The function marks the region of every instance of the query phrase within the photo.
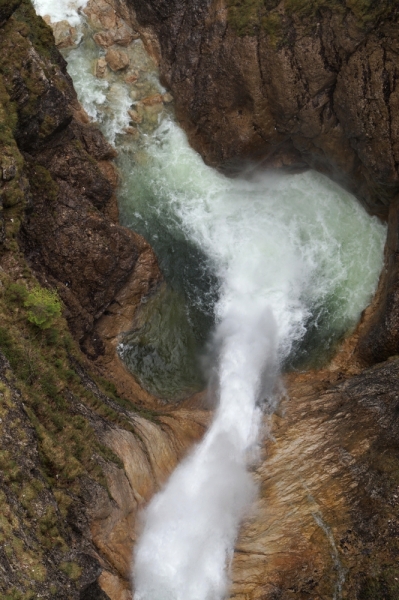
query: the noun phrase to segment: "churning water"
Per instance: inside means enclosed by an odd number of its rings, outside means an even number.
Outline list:
[[[216,326],[213,341],[213,375],[217,382],[218,405],[213,423],[202,442],[176,470],[163,491],[154,498],[147,509],[144,530],[135,552],[134,580],[137,600],[218,600],[225,597],[228,585],[228,569],[239,524],[254,493],[254,485],[245,468],[259,438],[262,403],[273,409],[276,378],[281,367],[301,344],[310,329],[320,340],[328,340],[352,326],[371,297],[381,268],[385,228],[375,219],[370,218],[351,196],[322,176],[313,172],[288,176],[277,173],[264,173],[231,180],[205,166],[198,155],[190,148],[183,133],[172,121],[165,121],[148,142],[146,180],[151,190],[151,211],[161,215],[166,226],[176,228],[205,256],[219,283],[214,309]]]
[[[204,439],[178,467],[163,490],[153,498],[145,513],[142,535],[135,550],[133,573],[136,600],[221,600],[228,591],[228,569],[240,523],[256,491],[246,468],[255,455],[260,436],[262,407],[274,408],[276,379],[282,367],[295,362],[295,357],[324,354],[341,335],[352,327],[371,298],[381,269],[385,227],[374,218],[370,218],[352,196],[319,174],[311,172],[287,176],[276,172],[248,174],[231,180],[204,165],[172,118],[161,112],[138,127],[141,137],[133,143],[123,132],[129,122],[125,109],[140,106],[134,99],[142,89],[162,90],[152,74],[141,67],[138,90],[131,92],[121,79],[97,80],[92,73],[92,61],[102,53],[86,36],[77,48],[65,54],[81,100],[88,113],[99,120],[107,137],[118,146],[122,183],[120,195],[121,218],[125,224],[144,234],[156,250],[169,286],[143,307],[144,325],[126,335],[119,351],[144,386],[165,398],[187,394],[198,373],[195,362],[208,343],[208,372],[217,402],[214,420]],[[80,17],[65,1],[58,3],[56,19],[61,11],[74,23]],[[136,41],[131,56],[144,61],[141,41]],[[54,3],[36,0],[42,14]]]

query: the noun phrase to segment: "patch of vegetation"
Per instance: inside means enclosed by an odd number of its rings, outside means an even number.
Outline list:
[[[35,596],[34,592],[22,592],[16,588],[15,587],[8,590],[7,590],[6,594],[3,598],[3,600],[33,600]]]
[[[50,202],[56,201],[59,188],[52,178],[48,170],[41,166],[42,165],[35,164],[34,168],[29,169],[29,182],[33,194]]]
[[[82,571],[81,567],[76,563],[74,562],[65,562],[60,565],[60,568],[70,579],[74,580],[78,579],[81,575]]]
[[[59,318],[61,314],[61,303],[56,291],[43,288],[37,286],[30,292],[27,295],[24,305],[27,310],[27,320],[43,330],[48,329],[54,324],[55,320]]]
[[[261,16],[261,12],[263,8],[263,0],[227,0],[229,22],[239,36],[251,35],[255,35],[259,27]]]
[[[379,574],[375,576],[368,576],[364,578],[358,595],[358,600],[397,600],[399,597],[399,570],[390,566],[384,566]]]
[[[55,44],[52,29],[43,20],[43,19],[37,16],[32,4],[31,0],[22,0],[14,15],[15,20],[20,24],[23,24],[24,27],[21,31],[21,25],[19,28],[21,35],[28,38],[40,55],[48,57],[58,62],[58,55],[55,49]]]
[[[285,0],[283,4],[276,0],[226,0],[228,9],[228,18],[230,24],[239,36],[251,36],[263,31],[270,37],[272,43],[276,44],[283,41],[290,26],[290,19],[297,17],[309,24],[319,18],[322,10],[327,9],[343,15],[351,11],[356,18],[359,27],[376,26],[381,19],[389,17],[393,12],[399,9],[396,0]]]

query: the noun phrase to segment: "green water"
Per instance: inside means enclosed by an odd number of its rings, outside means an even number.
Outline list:
[[[89,24],[82,23],[83,38],[78,48],[65,51],[69,70],[82,103],[118,150],[117,162],[121,175],[119,198],[121,222],[144,236],[155,249],[167,286],[143,304],[129,332],[121,340],[118,352],[145,389],[166,400],[178,400],[205,386],[204,366],[215,326],[222,321],[229,306],[235,303],[245,309],[256,299],[272,309],[278,329],[277,353],[281,368],[289,369],[321,364],[330,356],[339,340],[353,328],[374,292],[382,266],[385,227],[375,218],[369,217],[353,197],[321,175],[311,172],[289,176],[275,173],[255,174],[229,179],[209,168],[189,146],[184,135],[173,121],[173,106],[169,104],[147,107],[140,101],[146,96],[164,92],[158,80],[156,68],[138,39],[128,50],[131,61],[130,72],[137,74],[137,81],[129,86],[124,80],[125,74],[111,73],[105,81],[93,76],[94,61],[105,53],[93,43]],[[131,122],[128,109],[135,109],[141,123]]]

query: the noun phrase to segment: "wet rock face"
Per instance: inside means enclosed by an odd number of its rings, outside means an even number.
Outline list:
[[[318,1],[319,10],[311,14],[290,7],[296,3],[267,2],[268,12],[250,27],[240,29],[233,9],[250,12],[254,3],[199,0],[189,2],[156,0],[129,0],[140,22],[156,31],[161,51],[161,70],[163,79],[176,98],[178,117],[189,135],[192,144],[210,164],[230,170],[252,160],[267,166],[310,166],[327,173],[355,192],[372,213],[386,217],[389,201],[398,190],[397,151],[398,140],[397,109],[399,98],[394,81],[399,64],[396,46],[399,34],[396,12],[385,20],[377,14],[372,16],[329,4]]]
[[[393,361],[374,368],[335,386],[329,387],[327,374],[294,375],[288,383],[289,402],[283,403],[281,416],[274,416],[273,439],[266,442],[265,458],[254,474],[260,486],[260,497],[238,539],[233,566],[233,581],[232,598],[247,600],[305,598],[393,599],[399,596],[399,576],[397,564],[399,515],[398,442],[398,401],[395,382],[398,376],[398,361]]]
[[[78,104],[71,80],[66,71],[65,61],[55,48],[51,31],[40,18],[36,18],[29,2],[22,2],[17,10],[2,26],[0,40],[0,74],[5,96],[15,109],[14,137],[10,138],[22,154],[20,164],[12,164],[2,159],[2,178],[5,191],[10,187],[9,181],[19,179],[22,190],[17,194],[5,193],[3,203],[10,205],[27,201],[25,217],[20,236],[26,256],[44,281],[56,286],[67,307],[67,314],[73,333],[82,343],[91,332],[95,323],[125,284],[133,285],[131,276],[141,252],[148,248],[141,237],[118,225],[118,212],[114,191],[118,181],[117,172],[110,161],[116,153],[95,126],[90,124]],[[84,345],[89,353],[95,356],[103,351],[100,341]],[[154,268],[148,279],[156,279],[155,273]],[[28,22],[34,23],[34,27],[29,28]]]

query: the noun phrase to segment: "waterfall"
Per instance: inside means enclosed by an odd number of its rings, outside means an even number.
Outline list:
[[[228,594],[229,570],[239,527],[257,492],[248,468],[255,460],[263,434],[262,416],[265,406],[270,413],[278,400],[276,387],[281,369],[297,351],[307,354],[309,346],[328,349],[341,334],[353,327],[372,295],[382,267],[382,254],[386,229],[377,219],[369,217],[352,196],[321,175],[309,172],[288,176],[273,172],[260,174],[249,173],[232,180],[206,166],[188,144],[185,136],[165,110],[146,130],[145,119],[137,130],[142,134],[138,141],[123,134],[129,122],[126,109],[139,105],[131,99],[144,88],[163,92],[153,73],[133,93],[118,75],[109,73],[109,81],[95,78],[92,62],[105,53],[83,38],[78,47],[64,52],[80,99],[88,114],[98,120],[107,138],[118,147],[122,184],[119,196],[122,222],[145,235],[157,251],[164,270],[174,272],[186,257],[175,263],[183,242],[196,249],[204,258],[198,273],[211,273],[217,283],[215,293],[189,299],[201,311],[213,310],[215,326],[208,348],[208,373],[216,407],[213,422],[204,438],[180,464],[162,490],[151,500],[143,515],[142,532],[134,553],[133,578],[136,600],[221,600]],[[67,1],[34,0],[39,14],[49,14],[53,21],[65,19],[78,26],[81,18],[78,10],[87,4],[86,0]],[[167,347],[165,369],[177,370],[188,347],[172,338]],[[178,274],[183,289],[190,277],[190,265]],[[138,40],[129,51],[133,60],[143,52]],[[122,357],[129,359],[129,340],[119,348]],[[148,346],[155,345],[161,336],[156,331]],[[165,248],[173,248],[168,261],[162,256]]]
[[[231,180],[207,167],[189,146],[183,133],[173,122],[165,120],[148,144],[148,154],[152,157],[146,177],[150,180],[155,208],[173,216],[170,227],[178,227],[208,256],[220,282],[219,298],[214,308],[217,323],[210,350],[214,363],[211,372],[216,385],[217,406],[213,422],[203,440],[179,466],[145,511],[143,530],[135,551],[133,574],[136,600],[222,600],[228,592],[228,572],[240,523],[256,493],[255,484],[246,469],[257,454],[257,446],[262,438],[262,406],[272,411],[277,400],[275,388],[280,368],[307,333],[310,324],[331,334],[354,323],[371,294],[381,267],[385,228],[375,219],[371,219],[351,196],[321,175],[311,172],[289,176],[277,173],[250,174]]]

